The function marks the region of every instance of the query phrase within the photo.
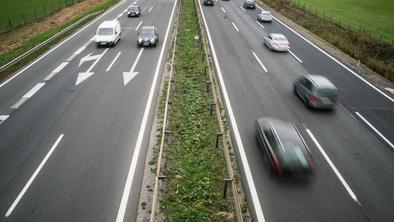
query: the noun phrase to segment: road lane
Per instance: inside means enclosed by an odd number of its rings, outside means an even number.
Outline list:
[[[377,138],[370,133],[353,115],[348,109],[340,104],[334,113],[309,112],[292,93],[292,80],[298,75],[310,72],[300,62],[289,53],[273,53],[263,47],[262,42],[265,31],[252,18],[240,10],[235,0],[230,2],[221,2],[216,9],[209,7],[203,7],[210,29],[216,32],[211,32],[225,81],[244,143],[259,193],[267,221],[294,221],[294,217],[299,221],[368,221],[370,217],[378,221],[384,221],[393,216],[389,209],[393,204],[393,190],[388,185],[393,183],[394,179],[390,171],[393,167],[392,155]],[[255,130],[254,126],[256,118],[267,115],[278,117],[294,121],[303,128],[302,132],[308,143],[313,148],[312,153],[317,165],[317,175],[310,184],[302,186],[274,181],[260,170],[265,166],[261,163],[262,158],[254,139]],[[306,133],[305,128],[310,128],[314,133],[334,163],[355,192],[361,203],[361,207],[353,201],[338,179]],[[269,71],[267,75],[250,53],[252,49],[263,61]],[[232,22],[236,23],[240,30],[239,35],[232,26]],[[226,12],[226,19],[220,8],[221,6]],[[295,54],[299,55],[298,51],[293,50]],[[325,62],[326,58],[318,62]]]
[[[160,50],[164,46],[162,40],[157,48],[146,48],[135,68],[141,73],[135,77],[125,86],[123,78],[123,72],[129,71],[140,49],[136,47],[136,32],[126,27],[136,27],[141,18],[148,25],[156,25],[162,34],[167,27],[174,1],[140,1],[142,7],[155,7],[160,13],[155,14],[151,13],[138,18],[129,18],[125,16],[120,18],[121,25],[126,28],[123,32],[121,40],[115,47],[111,47],[91,71],[96,73],[77,86],[75,84],[79,72],[87,70],[94,61],[85,62],[78,68],[80,59],[89,54],[96,55],[104,52],[106,48],[102,47],[98,48],[92,43],[54,76],[27,102],[13,113],[0,127],[0,177],[0,212],[6,212],[51,145],[49,144],[55,133],[64,133],[62,144],[55,151],[11,215],[7,219],[7,221],[19,221],[28,219],[32,221],[111,221],[115,220],[128,170],[147,98],[149,93],[147,89],[151,85]],[[126,216],[127,220],[134,221],[138,205],[138,199],[144,164],[138,164]],[[61,64],[62,60],[69,57],[85,43],[81,42],[73,50],[67,51],[53,63]],[[138,161],[145,161],[145,152],[147,148],[147,138],[145,133]],[[110,71],[106,71],[120,51],[123,51]],[[128,6],[125,5],[112,13],[116,16]],[[22,75],[8,84],[21,81]],[[51,72],[46,73],[35,78],[43,78]],[[152,119],[152,111],[148,117],[148,124]],[[160,63],[159,72],[165,66]],[[157,97],[157,87],[153,95]],[[30,69],[37,69],[34,65]],[[50,67],[51,71],[57,67]],[[150,123],[146,129],[150,130]],[[106,19],[112,19],[109,15]]]

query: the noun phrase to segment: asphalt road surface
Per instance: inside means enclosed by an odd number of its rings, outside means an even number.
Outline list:
[[[135,221],[138,204],[143,169],[155,103],[170,40],[176,0],[139,0],[144,15],[137,18],[127,18],[126,8],[135,1],[124,1],[119,3],[69,38],[53,48],[45,55],[0,84],[0,221]],[[121,39],[115,47],[96,47],[92,38],[101,21],[119,19],[122,29]],[[157,48],[140,48],[136,46],[137,30],[144,25],[157,25],[160,35],[160,42]]]
[[[209,33],[209,37],[229,120],[231,127],[233,143],[237,148],[237,157],[243,178],[244,186],[248,191],[248,198],[255,220],[279,222],[298,221],[304,222],[331,221],[394,221],[394,215],[394,158],[393,153],[394,129],[394,99],[375,88],[336,59],[288,27],[275,17],[272,23],[256,23],[256,14],[261,8],[246,10],[242,8],[243,2],[239,0],[221,1],[217,0],[214,7],[200,5]],[[271,178],[263,162],[262,154],[257,145],[255,123],[256,119],[264,116],[275,117],[295,122],[310,148],[315,162],[316,176],[305,181],[291,178]],[[317,74],[327,76],[339,89],[339,103],[334,112],[311,111],[293,94],[292,81],[301,74]],[[272,31],[284,34],[290,42],[291,52],[285,53],[270,52],[263,44],[263,37]]]

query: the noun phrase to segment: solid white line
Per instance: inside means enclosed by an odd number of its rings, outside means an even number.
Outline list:
[[[207,34],[215,66],[226,106],[233,131],[235,140],[236,141],[244,171],[248,187],[250,192],[254,210],[255,210],[256,218],[258,222],[265,222],[265,220],[257,191],[255,185],[254,181],[247,158],[245,150],[238,128],[232,108],[223,77],[219,63],[213,43],[204,13],[202,8],[201,3],[199,3],[200,11],[201,11],[204,24]]]
[[[107,73],[111,68],[120,55],[121,53],[122,52],[118,52],[118,53],[114,59],[106,70]]]
[[[0,88],[2,87],[12,80],[17,77],[26,70],[38,62],[56,49],[65,43],[78,34],[84,30],[89,27],[98,20],[119,6],[124,2],[127,0],[123,0],[114,6],[103,14],[98,17],[81,29],[63,41],[47,52],[31,63],[27,66],[11,77],[5,81],[1,84],[0,83]],[[92,36],[91,41],[95,39]]]
[[[143,22],[144,21],[140,21],[138,25],[135,29],[136,32],[140,26]]]
[[[54,76],[61,71],[64,67],[68,65],[68,62],[64,62],[62,63],[55,69],[45,78],[44,77],[44,81],[49,81]]]
[[[252,53],[258,62],[264,70],[265,72],[269,72],[268,71],[264,65],[255,53],[255,52],[252,51]]]
[[[256,21],[257,24],[264,29],[266,28],[258,21]]]
[[[363,78],[358,74],[339,61],[337,59],[330,55],[326,52],[304,37],[300,34],[291,28],[275,17],[273,16],[274,19],[287,28],[304,40],[312,46],[331,59],[344,68],[352,74],[358,78],[372,88],[385,97],[392,102],[394,102],[394,98],[392,98],[386,94],[369,82]],[[256,6],[260,9],[263,10],[260,6]]]
[[[5,215],[5,217],[8,217],[12,212],[19,202],[31,184],[34,180],[51,155],[62,139],[64,135],[65,134],[61,134],[52,147],[40,164],[28,181],[27,183],[17,197],[8,210]]]
[[[9,115],[0,115],[0,125],[7,119],[9,118]]]
[[[153,6],[151,6],[148,11],[148,13],[152,11],[151,10],[153,9]]]
[[[289,53],[297,60],[301,63],[303,63],[301,59],[300,59],[290,50],[289,49]]]
[[[222,13],[226,13],[225,9],[222,7],[221,6],[221,10],[224,12]]]
[[[392,149],[394,149],[394,145],[385,137],[368,121],[359,113],[357,112],[355,112],[369,127],[375,131],[375,133],[379,135]]]
[[[240,6],[240,8],[244,11],[246,11],[244,7]]]
[[[238,33],[239,31],[239,30],[236,25],[232,22],[233,27],[235,28]]]
[[[320,144],[312,133],[309,129],[306,129],[306,130],[310,137],[313,141],[322,155],[325,159],[329,165],[341,182],[351,197],[355,202],[361,206],[361,204],[358,200],[356,196],[350,187],[344,179],[333,163],[324,150]]]
[[[116,222],[123,222],[127,205],[132,184],[141,147],[144,134],[148,119],[149,114],[153,100],[154,95],[157,83],[157,80],[159,76],[160,67],[163,59],[164,52],[166,47],[165,46],[167,42],[173,18],[177,4],[178,0],[175,1],[170,18],[168,24],[164,40],[157,64],[148,99],[146,105],[140,128],[136,143],[132,157],[129,170],[124,189],[116,220]]]

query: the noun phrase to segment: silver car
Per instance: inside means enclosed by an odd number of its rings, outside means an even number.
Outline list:
[[[272,15],[270,11],[260,11],[257,15],[257,21],[264,22],[272,22]]]
[[[266,45],[270,50],[281,51],[288,51],[290,47],[288,46],[290,45],[287,39],[283,34],[275,33],[270,33],[270,34],[264,37],[264,45]]]
[[[306,75],[298,78],[294,81],[293,86],[294,92],[307,106],[311,108],[330,109],[334,108],[337,100],[337,89],[332,82],[327,79],[326,77],[317,75]]]
[[[137,42],[137,46],[139,47],[146,46],[154,46],[156,47],[159,41],[159,34],[157,28],[154,26],[143,26],[141,30],[141,31],[138,32]]]

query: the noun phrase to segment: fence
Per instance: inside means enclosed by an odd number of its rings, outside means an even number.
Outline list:
[[[8,17],[8,19],[2,19],[0,22],[0,33],[8,32],[20,26],[30,22],[35,21],[41,17],[49,15],[66,7],[82,1],[84,0],[52,0],[48,2],[47,2],[40,7],[33,8],[29,12],[17,13],[13,15]]]
[[[372,34],[372,32],[364,27],[358,26],[358,27],[347,22],[342,21],[340,18],[337,18],[331,15],[327,15],[325,12],[306,4],[305,3],[305,2],[295,0],[291,0],[291,2],[292,6],[299,9],[309,13],[319,18],[334,24],[339,27],[349,32],[352,31],[362,32],[368,34],[371,39],[388,42],[383,39],[382,35],[376,35]],[[391,40],[391,45],[394,46],[394,40]]]

